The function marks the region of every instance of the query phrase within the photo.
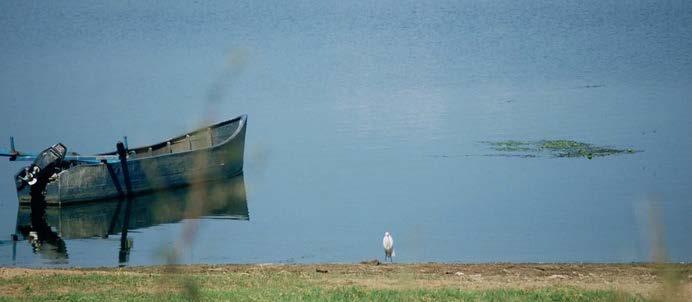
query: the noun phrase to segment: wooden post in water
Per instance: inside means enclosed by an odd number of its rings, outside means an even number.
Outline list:
[[[121,165],[126,191],[126,203],[123,223],[121,233],[121,245],[119,255],[119,262],[121,265],[128,262],[131,245],[127,238],[131,208],[132,198],[132,191],[131,184],[127,162],[127,150],[125,146],[122,142],[118,142],[116,146]]]
[[[12,237],[13,246],[12,247],[12,258],[13,264],[17,265],[16,264],[16,250],[18,238],[17,234],[13,234]]]
[[[122,142],[118,142],[116,146],[118,154],[122,169],[126,190],[127,197],[131,197],[131,186],[129,174],[129,171],[127,163],[127,150],[123,143]]]
[[[11,161],[15,161],[17,157],[18,153],[15,148],[14,136],[10,136],[10,141],[11,149],[10,151],[11,155],[9,159]]]

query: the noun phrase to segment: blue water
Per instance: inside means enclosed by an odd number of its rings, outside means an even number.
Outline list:
[[[250,221],[199,219],[201,229],[179,261],[187,263],[352,262],[382,257],[381,238],[386,230],[393,234],[398,262],[615,262],[650,261],[655,221],[661,221],[668,261],[692,262],[692,158],[692,6],[689,2],[631,1],[585,1],[574,3],[495,1],[374,1],[313,1],[270,1],[126,3],[40,3],[28,1],[0,3],[0,138],[14,135],[19,150],[38,151],[58,141],[83,154],[109,151],[124,134],[132,145],[144,145],[186,132],[206,121],[218,121],[245,113],[249,115],[244,173]],[[57,261],[33,252],[27,241],[11,242],[18,207],[12,177],[21,165],[0,160],[0,266],[117,266],[119,239],[65,239],[69,259]],[[484,156],[491,152],[481,141],[567,139],[644,151],[601,158],[524,158]],[[182,234],[183,222],[136,230],[128,234],[133,242],[129,265],[165,263],[160,251],[171,248]]]

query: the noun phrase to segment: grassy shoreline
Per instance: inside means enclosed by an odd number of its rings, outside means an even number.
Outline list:
[[[121,300],[125,301],[166,300],[303,301],[507,301],[645,301],[649,300],[692,301],[692,264],[485,264],[365,264],[256,264],[157,266],[120,268],[52,269],[0,268],[0,301],[29,300]]]

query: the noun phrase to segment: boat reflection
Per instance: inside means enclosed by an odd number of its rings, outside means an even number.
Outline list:
[[[121,245],[118,258],[120,263],[128,263],[129,251],[134,242],[126,236],[129,230],[140,229],[167,223],[175,223],[185,219],[204,217],[215,217],[224,219],[249,220],[249,215],[245,191],[243,174],[225,180],[204,183],[127,198],[111,199],[71,205],[51,207],[39,202],[19,206],[16,232],[20,239],[27,240],[32,245],[34,252],[46,259],[58,263],[67,262],[68,256],[67,248],[64,240],[83,238],[106,238],[110,235],[121,234]]]

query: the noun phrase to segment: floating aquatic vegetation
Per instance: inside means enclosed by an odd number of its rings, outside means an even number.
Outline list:
[[[560,140],[521,141],[512,140],[502,141],[484,141],[483,143],[488,145],[491,149],[503,153],[495,154],[489,154],[489,156],[532,157],[565,157],[569,158],[580,157],[584,157],[591,159],[594,157],[600,157],[628,153],[641,152],[630,148],[624,149],[620,149],[607,146],[598,146],[591,144],[570,140]]]
[[[530,142],[525,142],[510,140],[506,141],[488,142],[482,142],[491,146],[491,148],[497,151],[512,152],[524,152],[533,151],[534,148],[532,147]]]

